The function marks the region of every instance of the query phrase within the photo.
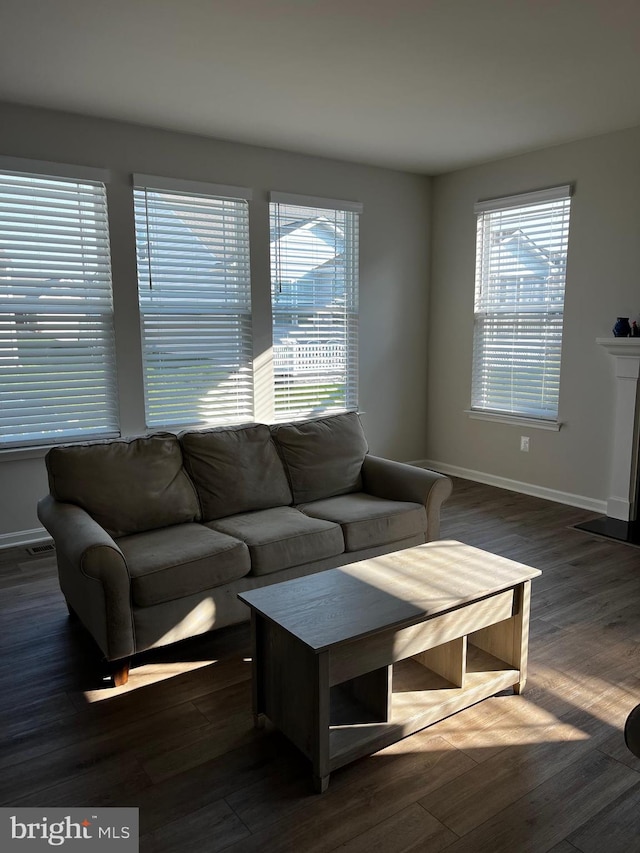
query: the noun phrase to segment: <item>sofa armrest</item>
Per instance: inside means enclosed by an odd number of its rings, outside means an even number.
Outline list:
[[[362,474],[364,491],[376,496],[392,500],[407,501],[424,504],[427,515],[427,540],[431,541],[439,537],[440,519],[440,507],[451,493],[453,484],[449,477],[431,470],[374,456],[368,454],[364,459]]]
[[[77,505],[61,502],[49,495],[38,502],[38,517],[55,541],[60,587],[69,605],[82,621],[109,660],[127,657],[135,652],[135,646],[131,603],[130,577],[124,555],[114,540],[87,512]]]

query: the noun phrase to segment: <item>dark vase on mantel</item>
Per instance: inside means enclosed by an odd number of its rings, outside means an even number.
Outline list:
[[[631,334],[631,328],[628,317],[618,317],[615,324],[613,328],[613,333],[615,337],[629,337]]]

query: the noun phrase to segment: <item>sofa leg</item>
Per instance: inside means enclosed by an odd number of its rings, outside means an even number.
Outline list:
[[[130,657],[116,661],[111,664],[111,669],[114,686],[118,687],[125,685],[128,681],[131,662]]]

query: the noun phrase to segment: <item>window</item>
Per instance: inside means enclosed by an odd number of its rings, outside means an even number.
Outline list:
[[[362,207],[357,203],[331,201],[272,193],[270,209],[275,421],[292,420],[324,413],[357,409],[358,257],[358,214]]]
[[[105,187],[103,182],[75,178],[8,170],[0,172],[0,446],[7,447],[54,443],[60,441],[118,435],[118,419],[110,262]]]
[[[134,193],[139,294],[142,327],[146,422],[148,427],[223,424],[245,421],[253,417],[253,384],[249,255],[248,192],[236,189],[178,182],[134,175]]]
[[[472,411],[557,422],[563,323],[564,297],[570,206],[570,186],[478,203],[474,209],[478,213],[472,389]]]

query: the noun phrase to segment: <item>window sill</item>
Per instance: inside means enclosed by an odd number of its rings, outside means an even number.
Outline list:
[[[472,419],[523,426],[551,431],[559,431],[563,424],[558,421],[553,421],[495,413],[484,412],[473,410],[465,410],[465,412]]]
[[[15,461],[34,458],[44,458],[49,450],[53,448],[68,444],[81,444],[87,442],[98,441],[110,439],[116,439],[121,437],[119,433],[104,433],[86,437],[74,436],[76,437],[69,436],[56,442],[38,444],[34,443],[32,444],[16,445],[4,448],[0,448],[0,462],[7,461]]]
[[[16,447],[0,449],[0,462],[19,461],[34,458],[43,458],[52,445],[47,446],[40,445],[36,446]]]

